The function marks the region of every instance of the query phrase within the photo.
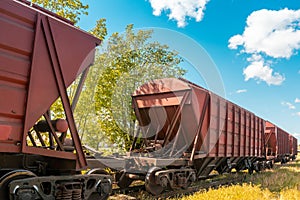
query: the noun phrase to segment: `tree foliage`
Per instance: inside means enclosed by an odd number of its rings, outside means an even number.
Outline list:
[[[104,40],[107,34],[106,21],[106,19],[102,18],[98,20],[97,21],[95,27],[89,31],[92,34],[102,40]]]
[[[114,33],[108,40],[107,44],[103,46],[103,51],[96,55],[95,65],[91,68],[81,95],[74,113],[74,117],[77,125],[80,136],[83,142],[97,149],[100,143],[104,144],[110,142],[118,145],[124,149],[128,148],[137,124],[131,105],[131,95],[138,86],[147,81],[158,78],[181,76],[186,72],[177,66],[182,60],[175,51],[170,50],[168,46],[155,42],[151,42],[152,31],[146,30],[133,31],[133,25],[128,25],[124,33]],[[87,14],[88,5],[82,4],[80,0],[31,0],[36,3],[49,10],[76,23],[80,20],[80,14]],[[106,23],[106,19],[100,19],[90,33],[103,40],[107,34]],[[64,114],[61,101],[56,101],[54,105],[51,107],[53,118],[63,118]],[[78,84],[79,78],[69,87],[68,92],[71,103]]]
[[[95,89],[97,86],[99,75],[102,71],[102,67],[99,60],[100,59],[100,55],[98,51],[96,51],[96,56],[94,64],[89,70],[87,77],[85,81],[83,90],[82,91],[74,113],[74,117],[76,121],[77,126],[80,137],[83,142],[96,149],[98,149],[100,142],[104,143],[109,140],[102,139],[103,133],[102,135],[98,123],[99,119],[99,115],[96,114],[95,101]],[[102,40],[104,40],[107,34],[106,23],[106,19],[99,19],[96,23],[95,27],[91,30],[89,32]],[[79,81],[79,77],[72,85],[69,89],[69,99],[73,97]]]
[[[95,111],[95,90],[97,83],[97,78],[99,71],[98,65],[94,65],[94,66],[90,68],[86,79],[84,85],[84,87],[80,95],[80,97],[74,112],[74,116],[79,134],[82,141],[87,144],[97,149],[98,147],[98,143],[101,139],[100,136],[102,135],[99,128],[98,123],[98,117]],[[74,83],[74,89],[78,84],[78,83]],[[78,82],[78,78],[77,81]]]
[[[157,42],[151,42],[152,30],[140,30],[136,32],[133,29],[133,25],[128,25],[124,33],[115,33],[109,38],[104,50],[97,58],[97,64],[102,65],[103,70],[99,77],[99,81],[97,86],[96,101],[96,111],[99,116],[99,123],[102,133],[113,143],[117,144],[124,149],[128,149],[131,142],[132,137],[137,125],[135,116],[131,104],[131,95],[137,87],[147,81],[159,78],[168,77],[176,77],[181,76],[186,72],[177,66],[182,60],[175,51],[170,50],[167,45],[163,45]]]
[[[35,3],[41,6],[46,9],[58,14],[59,15],[75,23],[77,23],[80,19],[80,15],[85,14],[83,15],[88,15],[87,9],[90,7],[88,5],[84,5],[80,0],[32,0],[32,3]]]

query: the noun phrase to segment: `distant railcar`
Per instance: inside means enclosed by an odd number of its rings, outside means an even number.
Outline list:
[[[290,135],[289,140],[289,144],[290,150],[289,155],[290,153],[290,158],[293,160],[295,160],[298,152],[297,150],[298,148],[297,144],[298,146],[297,142],[298,144],[297,138],[293,137],[295,136]]]
[[[285,163],[288,161],[290,154],[290,134],[270,122],[266,121],[266,143],[267,153],[268,159],[274,159],[275,162],[280,162]]]

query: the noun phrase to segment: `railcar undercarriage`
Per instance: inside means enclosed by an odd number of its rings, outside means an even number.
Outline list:
[[[26,170],[10,170],[5,173],[1,176],[0,181],[0,199],[10,199],[19,200],[32,199],[47,200],[62,199],[83,200],[81,199],[93,200],[106,199],[109,195],[111,191],[111,185],[110,176],[98,175],[97,174],[91,175],[77,175],[69,176],[71,175],[61,176],[37,176],[30,171]]]

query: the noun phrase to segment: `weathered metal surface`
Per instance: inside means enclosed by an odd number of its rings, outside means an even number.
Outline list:
[[[24,0],[0,0],[0,7],[0,126],[0,166],[1,170],[0,185],[0,193],[1,199],[106,199],[111,191],[111,179],[109,175],[98,174],[76,175],[80,169],[86,167],[86,162],[75,124],[71,106],[67,93],[67,87],[84,71],[93,63],[95,47],[100,44],[100,40],[85,32],[78,29],[69,21]],[[66,119],[51,119],[50,107],[57,98],[61,98]],[[43,116],[45,121],[36,122]],[[66,138],[67,132],[71,134],[71,138]]]
[[[277,147],[277,137],[273,128],[268,128],[268,126],[265,127],[265,138],[266,154],[267,158],[271,158],[276,157]],[[266,125],[269,123],[270,122],[266,122]]]
[[[222,162],[230,162],[232,166],[242,162],[246,158],[252,160],[252,158],[263,158],[265,150],[264,147],[264,126],[265,121],[249,111],[238,106],[201,87],[183,79],[166,78],[153,81],[145,84],[138,88],[133,95],[133,106],[142,131],[142,136],[146,138],[144,142],[147,150],[151,149],[154,152],[149,154],[158,160],[171,158],[176,161],[180,158],[186,158],[192,162],[198,160],[195,165],[199,175],[208,175],[210,171],[222,164]],[[222,160],[222,158],[230,158],[230,160]],[[174,165],[170,162],[169,165]]]
[[[105,169],[106,168],[110,168],[113,170],[121,170],[125,168],[125,160],[124,158],[108,157],[96,157],[94,158],[87,158],[87,167],[91,169],[96,168],[101,168]]]
[[[264,149],[264,145],[263,141],[264,137],[264,120],[256,116],[256,115],[241,107],[212,94],[212,98],[211,109],[210,134],[211,138],[210,139],[211,143],[210,144],[212,149],[210,153],[211,156],[224,157],[263,157]],[[218,137],[220,138],[213,138]]]
[[[298,152],[297,151],[298,146],[298,142],[296,138],[294,136],[290,135],[289,138],[289,144],[290,152],[289,152],[291,156],[296,156]]]
[[[217,169],[219,173],[228,172],[233,168],[237,168],[238,170],[249,169],[251,173],[256,166],[255,161],[264,158],[264,120],[256,116],[252,113],[216,95],[209,91],[186,80],[168,79],[162,79],[147,83],[139,88],[133,95],[133,103],[137,117],[142,127],[143,137],[146,137],[145,142],[146,148],[141,151],[148,150],[153,151],[148,154],[155,160],[165,160],[165,166],[174,167],[176,162],[180,159],[191,162],[182,163],[182,166],[188,167],[192,165],[197,171],[197,177],[207,177],[213,169]],[[146,155],[141,160],[149,160]],[[149,163],[139,165],[140,166],[149,166]],[[150,166],[158,166],[155,162]],[[172,158],[173,162],[168,161],[168,158]]]
[[[31,197],[31,199],[41,199],[45,200],[62,199],[74,199],[79,200],[86,199],[84,200],[95,199],[107,199],[111,191],[111,183],[109,175],[103,175],[91,174],[89,175],[85,175],[63,176],[55,177],[51,176],[45,177],[23,177],[19,179],[10,181],[9,194],[15,199],[23,199]]]
[[[0,92],[1,96],[0,101],[0,152],[17,152],[39,154],[41,155],[55,157],[71,159],[77,159],[78,167],[84,167],[86,164],[73,117],[70,103],[67,96],[66,89],[75,79],[75,78],[93,62],[95,48],[101,41],[89,34],[82,31],[73,26],[68,20],[63,20],[56,15],[37,6],[31,7],[28,2],[23,3],[19,1],[3,0],[0,3]],[[51,105],[59,96],[62,99],[69,127],[76,152],[76,155],[67,152],[49,151],[49,149],[40,149],[37,151],[35,147],[30,147],[26,144],[27,134],[29,130],[43,114],[45,114]]]
[[[156,167],[164,168],[166,166],[171,165],[177,167],[184,166],[188,166],[188,159],[180,158],[152,158],[144,156],[131,156],[127,158],[125,158],[126,165],[123,167],[125,168],[127,172],[131,173],[138,172],[145,172],[149,171],[149,169],[155,166]]]
[[[266,124],[266,143],[268,147],[268,148],[272,149],[272,155],[279,159],[281,159],[287,155],[291,154],[290,153],[290,146],[289,139],[290,135],[285,131],[275,125],[270,122],[267,121]]]

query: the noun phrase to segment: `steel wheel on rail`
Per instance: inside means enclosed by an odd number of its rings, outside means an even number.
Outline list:
[[[104,200],[108,199],[109,196],[111,191],[111,183],[109,180],[109,183],[101,183],[100,187],[99,185],[98,188],[98,192],[96,193],[92,193],[88,200]],[[87,175],[95,174],[104,175],[109,175],[109,173],[102,168],[95,168],[86,172]]]
[[[158,195],[162,193],[164,189],[164,187],[160,186],[162,185],[156,183],[155,180],[155,173],[161,169],[157,167],[153,167],[152,169],[151,167],[147,174],[145,180],[145,187],[148,192],[154,195]]]
[[[122,171],[116,173],[116,178],[115,176],[117,183],[117,185],[122,189],[128,188],[133,181],[133,180],[126,176],[126,172],[122,170]]]
[[[1,177],[0,180],[0,199],[6,200],[10,199],[9,194],[9,183],[15,180],[27,178],[33,177],[37,177],[36,176],[33,172],[26,170],[15,170],[8,172]]]
[[[185,183],[183,187],[182,185],[182,189],[186,189],[191,186],[191,184],[197,180],[196,173],[193,173],[193,172],[187,177],[186,184]]]
[[[93,169],[92,169],[86,172],[87,175],[94,174],[99,174],[108,175],[108,172],[101,168],[95,168]]]

